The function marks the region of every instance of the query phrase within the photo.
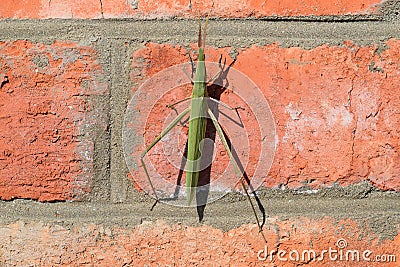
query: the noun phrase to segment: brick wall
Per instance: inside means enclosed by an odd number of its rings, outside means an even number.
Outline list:
[[[1,18],[15,18],[19,19],[23,18],[42,19],[52,18],[75,19],[116,18],[157,18],[174,16],[185,17],[189,17],[196,16],[199,12],[203,15],[207,14],[209,10],[212,10],[213,15],[226,18],[237,18],[275,16],[279,17],[302,16],[331,16],[355,14],[371,15],[377,13],[384,2],[375,0],[363,1],[338,1],[307,0],[300,3],[293,3],[293,1],[275,1],[268,3],[261,1],[237,1],[233,3],[229,1],[222,1],[218,3],[211,1],[151,1],[141,2],[133,0],[125,1],[120,0],[116,1],[109,1],[105,0],[97,1],[92,0],[87,2],[83,5],[78,2],[74,2],[61,0],[23,2],[18,3],[8,0],[1,6]]]
[[[13,1],[5,0],[0,7],[0,108],[1,112],[0,167],[0,266],[11,266],[280,266],[397,266],[400,259],[400,154],[400,94],[398,89],[400,80],[400,3],[396,1],[151,1]],[[228,193],[225,198],[206,205],[203,224],[199,224],[195,210],[160,204],[150,213],[152,199],[144,191],[151,192],[142,168],[138,167],[137,157],[177,113],[164,106],[191,95],[190,81],[181,70],[190,53],[195,60],[197,45],[197,17],[211,15],[207,34],[206,59],[217,63],[221,54],[229,67],[216,82],[226,87],[211,86],[212,96],[231,106],[241,106],[237,113],[221,109],[219,117],[253,185],[260,188],[259,197],[266,214],[264,233],[268,242],[264,243],[255,225],[250,208],[240,191],[229,164],[229,160],[215,131],[208,129],[208,135],[215,139],[215,160],[206,174],[215,187],[216,199]],[[151,151],[146,159],[152,166],[156,188],[170,192],[180,175],[179,167],[188,127],[179,125],[174,137],[168,137]],[[210,65],[209,74],[216,72],[215,66]]]

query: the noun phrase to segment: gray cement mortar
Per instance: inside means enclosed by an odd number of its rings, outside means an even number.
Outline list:
[[[194,226],[209,225],[226,231],[246,223],[255,223],[254,216],[246,199],[242,194],[232,193],[217,201],[207,205],[203,220],[200,224],[195,208],[183,208],[160,203],[151,212],[150,208],[154,200],[142,193],[134,192],[134,199],[124,203],[75,202],[71,203],[60,202],[56,203],[40,203],[29,200],[16,200],[8,202],[0,202],[0,225],[8,224],[16,221],[35,222],[61,225],[68,228],[86,224],[100,224],[112,227],[131,227],[147,221],[154,221],[161,220],[171,224],[181,224]],[[275,218],[284,221],[299,218],[320,219],[328,217],[334,225],[342,219],[351,219],[358,223],[361,229],[365,229],[367,236],[370,229],[382,240],[387,239],[393,239],[398,233],[400,222],[400,195],[393,193],[385,193],[373,190],[366,194],[365,185],[357,185],[350,188],[340,188],[336,193],[326,190],[313,194],[303,192],[274,189],[264,189],[260,191],[260,198],[266,212],[266,222],[264,227],[273,227]]]
[[[57,224],[70,225],[84,223],[94,223],[126,226],[139,224],[144,221],[161,219],[170,223],[199,224],[195,209],[181,208],[161,204],[152,212],[148,211],[153,200],[144,194],[136,192],[126,177],[127,169],[125,165],[122,149],[122,127],[126,106],[130,97],[130,89],[134,85],[130,78],[132,55],[135,50],[141,47],[147,42],[169,43],[186,45],[197,41],[197,23],[193,20],[170,19],[140,21],[130,20],[0,20],[0,41],[11,41],[21,39],[50,44],[57,40],[71,42],[92,46],[98,51],[99,60],[105,73],[106,81],[110,87],[110,96],[92,100],[102,109],[109,107],[110,128],[105,132],[96,128],[90,135],[95,136],[95,165],[93,190],[82,202],[64,203],[39,203],[28,200],[16,200],[8,202],[0,202],[0,225],[18,220],[41,221]],[[397,1],[387,1],[380,15],[369,16],[277,18],[234,20],[211,20],[208,33],[208,44],[217,47],[228,46],[238,48],[276,43],[284,47],[296,46],[306,49],[311,49],[322,44],[341,45],[348,39],[359,45],[377,44],[380,50],[386,49],[384,42],[391,38],[400,39],[400,25]],[[397,233],[400,226],[400,193],[377,191],[366,182],[358,186],[325,188],[310,194],[306,187],[297,190],[265,189],[261,190],[259,196],[269,218],[277,216],[283,220],[304,216],[314,218],[329,216],[334,220],[351,217],[362,225],[367,224],[382,238],[393,238]],[[206,207],[203,223],[227,230],[245,223],[254,222],[248,203],[242,195],[232,193]]]

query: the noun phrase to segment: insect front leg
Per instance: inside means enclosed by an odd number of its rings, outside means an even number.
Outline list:
[[[236,115],[237,115],[238,121],[235,120],[230,116],[221,110],[217,111],[221,114],[227,118],[232,121],[239,126],[243,128],[244,127],[242,119],[239,113],[239,110],[244,110],[246,109],[240,106],[234,107],[232,107],[225,103],[221,101],[210,97],[209,100],[209,108],[213,111],[218,109],[218,105],[220,105],[231,111],[235,111]]]
[[[235,107],[232,107],[225,103],[221,101],[210,97],[210,100],[218,104],[219,105],[221,105],[226,108],[230,110],[235,110],[237,113],[237,110],[245,110],[245,108],[239,106]]]
[[[226,63],[226,58],[224,59],[224,63],[223,65],[221,64],[222,60],[222,56],[221,54],[218,62],[219,70],[205,83],[209,83],[219,76],[224,70]]]
[[[187,98],[180,100],[172,104],[166,105],[167,108],[169,108],[173,109],[176,105],[189,100],[191,99],[191,97],[187,97]]]

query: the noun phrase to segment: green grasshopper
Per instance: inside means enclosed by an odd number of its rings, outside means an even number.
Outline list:
[[[207,119],[208,116],[212,122],[233,165],[237,177],[240,181],[255,216],[259,230],[265,242],[267,242],[262,230],[262,226],[256,212],[255,207],[248,192],[248,189],[243,179],[243,175],[225,137],[222,129],[214,114],[208,106],[207,84],[218,76],[222,72],[221,57],[219,61],[220,71],[208,81],[206,79],[205,49],[206,33],[208,18],[207,18],[203,33],[200,18],[199,21],[198,46],[198,55],[194,78],[192,81],[193,85],[190,107],[181,112],[156,138],[140,155],[140,159],[153,193],[156,200],[151,209],[152,210],[159,201],[157,194],[152,182],[144,160],[145,155],[190,112],[187,148],[186,190],[188,206],[193,201],[198,183],[201,166],[200,165],[203,146],[202,140],[205,138]],[[167,107],[173,108],[175,105],[189,99],[184,99],[172,105],[168,105]],[[235,109],[228,106],[229,109]]]

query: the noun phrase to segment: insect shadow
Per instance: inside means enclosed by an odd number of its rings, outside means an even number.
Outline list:
[[[221,99],[221,95],[229,88],[229,83],[227,76],[231,68],[235,64],[235,60],[225,68],[225,61],[222,70],[214,80],[214,82],[207,87],[208,98],[209,97],[217,101],[209,101],[209,107],[213,112],[214,115],[217,121],[221,114],[230,120],[240,127],[244,127],[239,114],[238,110],[243,108],[235,108],[239,121],[230,117],[218,108],[218,103]],[[213,145],[207,147],[207,153],[202,153],[202,161],[211,162],[206,168],[200,171],[199,179],[196,191],[197,212],[199,220],[199,222],[202,222],[206,205],[210,190],[212,159],[214,154],[215,146]],[[236,152],[234,147],[225,131],[222,129],[225,137],[239,168],[245,182],[250,192],[249,193],[254,196],[258,207],[262,215],[262,219],[261,228],[265,224],[266,218],[265,208],[264,208],[251,183],[249,177],[242,164]],[[165,201],[178,199],[187,158],[188,143],[186,142],[185,148],[181,162],[180,170],[178,174],[175,191],[173,197],[168,199],[162,199]],[[210,139],[214,145],[217,135],[217,131],[214,125],[208,117],[206,129],[205,139]],[[188,120],[181,122],[181,124],[185,124]]]

